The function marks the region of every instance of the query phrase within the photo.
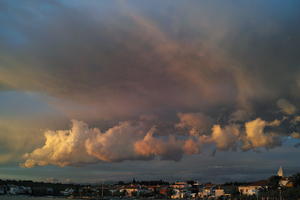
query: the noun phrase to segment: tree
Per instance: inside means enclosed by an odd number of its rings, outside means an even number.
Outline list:
[[[279,182],[281,179],[281,177],[279,176],[272,176],[268,179],[268,183],[267,183],[269,188],[272,189],[273,189],[277,190],[279,186]]]
[[[292,181],[295,187],[299,187],[300,185],[300,173],[296,173],[298,174],[294,174],[291,178]]]

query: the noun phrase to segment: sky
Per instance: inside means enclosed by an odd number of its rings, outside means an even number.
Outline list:
[[[299,149],[300,145],[300,19],[300,2],[291,0],[250,1],[168,0],[115,0],[91,1],[75,0],[30,0],[26,1],[2,0],[0,6],[0,178],[92,183],[102,181],[163,179],[172,181],[176,180],[195,179],[205,182],[246,181],[263,179],[275,174],[281,165],[289,175],[300,171]]]

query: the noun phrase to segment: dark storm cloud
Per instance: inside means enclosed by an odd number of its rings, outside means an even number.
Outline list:
[[[1,81],[8,86],[18,89],[43,92],[56,97],[74,101],[97,110],[99,117],[129,116],[161,110],[203,110],[207,107],[211,108],[221,105],[231,106],[236,102],[243,107],[250,107],[257,101],[262,102],[274,100],[282,95],[291,95],[289,91],[296,86],[296,75],[299,62],[296,55],[298,38],[295,17],[284,10],[269,8],[265,4],[257,2],[250,6],[246,3],[225,3],[219,4],[193,1],[186,3],[170,1],[162,2],[155,1],[151,2],[108,2],[78,3],[51,1],[42,3],[33,1],[21,4],[7,3],[1,22],[4,26],[1,52]],[[257,15],[253,16],[253,9],[257,9]],[[91,110],[86,109],[86,116]]]
[[[7,24],[8,32],[17,34],[13,39],[9,38],[4,42],[2,58],[1,81],[15,88],[27,90],[44,91],[51,95],[74,100],[95,107],[99,109],[99,115],[134,115],[154,109],[195,108],[203,107],[212,103],[233,100],[236,92],[230,71],[222,66],[222,59],[201,37],[195,41],[181,41],[170,37],[167,32],[159,27],[159,21],[155,22],[132,10],[126,5],[115,3],[104,2],[99,5],[99,10],[90,9],[91,11],[68,7],[68,5],[44,4],[16,6],[8,10],[8,18],[14,19]],[[103,12],[102,5],[112,4],[113,8],[110,13]],[[23,40],[16,46],[12,45],[17,40]]]

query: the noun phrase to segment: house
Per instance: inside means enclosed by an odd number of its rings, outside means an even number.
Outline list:
[[[189,198],[191,197],[191,193],[189,191],[181,189],[175,189],[173,190],[174,192],[173,196],[172,194],[171,197],[173,199],[180,199]]]
[[[159,194],[166,196],[170,196],[169,195],[171,192],[170,188],[167,186],[162,186],[164,187],[160,187],[159,190]]]
[[[0,195],[2,195],[6,193],[6,187],[5,186],[1,186],[0,184]]]
[[[293,187],[294,184],[293,183],[288,177],[284,177],[280,179],[282,180],[279,181],[279,185],[282,187]]]
[[[261,189],[261,186],[257,186],[253,185],[255,186],[239,186],[238,188],[239,192],[243,195],[245,195],[249,196],[258,194],[259,189]]]
[[[215,189],[214,192],[215,193],[214,196],[216,197],[220,197],[225,195],[225,193],[224,189],[218,188],[219,189]]]
[[[54,193],[54,189],[49,187],[47,187],[46,190],[46,194],[49,195],[53,195]]]
[[[192,193],[191,192],[190,197],[194,199],[197,198],[198,193]]]
[[[8,185],[8,189],[7,193],[13,195],[19,194],[20,192],[19,187],[15,185]]]
[[[216,185],[212,184],[208,183],[210,184],[205,184],[203,188],[199,190],[201,191],[198,192],[198,196],[201,198],[203,198],[208,197],[213,195],[213,191],[215,187],[215,186]]]
[[[253,195],[257,195],[260,189],[269,187],[267,185],[267,181],[263,180],[261,181],[255,182],[245,186],[240,186],[238,187],[238,191],[243,195],[251,196]]]
[[[172,185],[170,186],[174,189],[182,189],[187,188],[192,186],[186,182],[177,182],[179,181],[176,182]]]
[[[125,192],[127,196],[131,197],[137,195],[139,192],[141,188],[141,186],[137,185],[128,185],[130,186],[126,186],[121,189],[120,190],[121,194],[123,192]]]
[[[178,199],[187,198],[191,196],[191,192],[189,190],[192,186],[193,185],[186,183],[188,182],[180,182],[179,181],[175,182],[172,186],[171,184],[171,188],[173,188],[173,190],[174,194],[172,195],[171,196],[172,199]]]
[[[69,196],[73,194],[75,190],[72,188],[67,188],[63,191],[60,192],[65,196]],[[49,190],[47,187],[47,192]]]

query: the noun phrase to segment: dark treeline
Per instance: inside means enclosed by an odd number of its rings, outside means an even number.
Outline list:
[[[135,184],[148,186],[155,185],[170,185],[170,182],[169,182],[162,180],[153,180],[145,181],[143,180],[139,181],[134,179],[132,181],[128,182],[119,181],[118,184],[118,185],[122,185]]]
[[[68,188],[73,188],[77,189],[81,187],[81,185],[77,184],[56,183],[44,182],[37,182],[29,180],[1,180],[0,178],[0,186],[7,186],[12,185],[19,186],[30,187],[32,191],[31,195],[43,195],[47,194],[56,195],[61,195],[61,191],[62,191]],[[51,188],[51,190],[48,189]]]
[[[0,185],[13,185],[29,187],[40,186],[50,187],[51,186],[71,187],[77,186],[80,184],[75,184],[59,183],[41,182],[37,182],[30,180],[6,180],[0,179]]]

